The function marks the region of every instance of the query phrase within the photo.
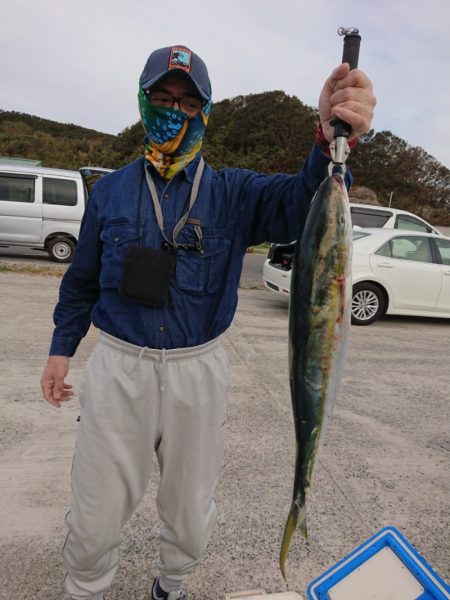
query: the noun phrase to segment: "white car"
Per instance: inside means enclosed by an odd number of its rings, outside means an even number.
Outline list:
[[[375,228],[403,229],[433,233],[439,235],[443,235],[428,222],[414,214],[403,210],[380,206],[354,203],[350,203],[351,218],[353,226],[365,228]]]
[[[394,229],[366,229],[353,230],[353,246],[352,279],[353,288],[352,303],[352,323],[366,326],[386,314],[450,318],[450,238],[441,235]],[[295,243],[282,246],[278,245],[272,248],[263,268],[263,280],[266,287],[270,290],[289,297],[292,260]]]

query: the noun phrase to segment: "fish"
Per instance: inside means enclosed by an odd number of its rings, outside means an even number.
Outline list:
[[[291,278],[288,345],[289,375],[296,441],[296,452],[293,496],[282,539],[279,561],[282,576],[286,582],[285,562],[297,526],[307,540],[306,501],[310,488],[315,458],[331,412],[337,396],[345,362],[351,313],[351,275],[352,225],[347,191],[342,174],[329,174],[322,183],[314,196],[302,235],[295,248]]]

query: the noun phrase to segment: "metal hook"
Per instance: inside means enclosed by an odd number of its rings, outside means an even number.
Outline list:
[[[342,36],[349,35],[359,35],[359,29],[354,27],[339,27],[337,31],[338,35]]]
[[[341,136],[334,139],[330,144],[330,153],[332,162],[330,162],[329,167],[329,174],[331,175],[334,168],[339,166],[341,171],[344,175],[346,172],[346,167],[345,163],[350,152],[350,149],[347,140],[346,136]]]

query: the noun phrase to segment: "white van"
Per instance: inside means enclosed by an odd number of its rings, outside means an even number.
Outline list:
[[[15,164],[0,164],[0,247],[18,246],[47,251],[51,259],[58,262],[70,262],[78,239],[80,226],[91,185],[93,181],[111,170],[92,167],[85,167],[77,171],[31,166],[19,162]]]

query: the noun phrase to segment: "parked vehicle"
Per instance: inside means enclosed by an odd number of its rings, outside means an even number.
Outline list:
[[[379,206],[354,203],[350,203],[350,207],[353,225],[361,227],[378,228],[403,229],[433,233],[439,235],[443,234],[423,219],[412,213],[403,210]]]
[[[353,229],[352,292],[352,323],[359,325],[367,325],[387,314],[450,318],[450,238],[441,235],[392,229],[366,229]],[[289,297],[292,262],[294,244],[272,246],[263,268],[263,280],[267,289]]]
[[[111,170],[89,167],[74,171],[32,166],[24,164],[0,164],[0,247],[18,246],[47,251],[52,260],[63,263],[70,262],[78,239],[81,222],[93,177],[100,177]]]

